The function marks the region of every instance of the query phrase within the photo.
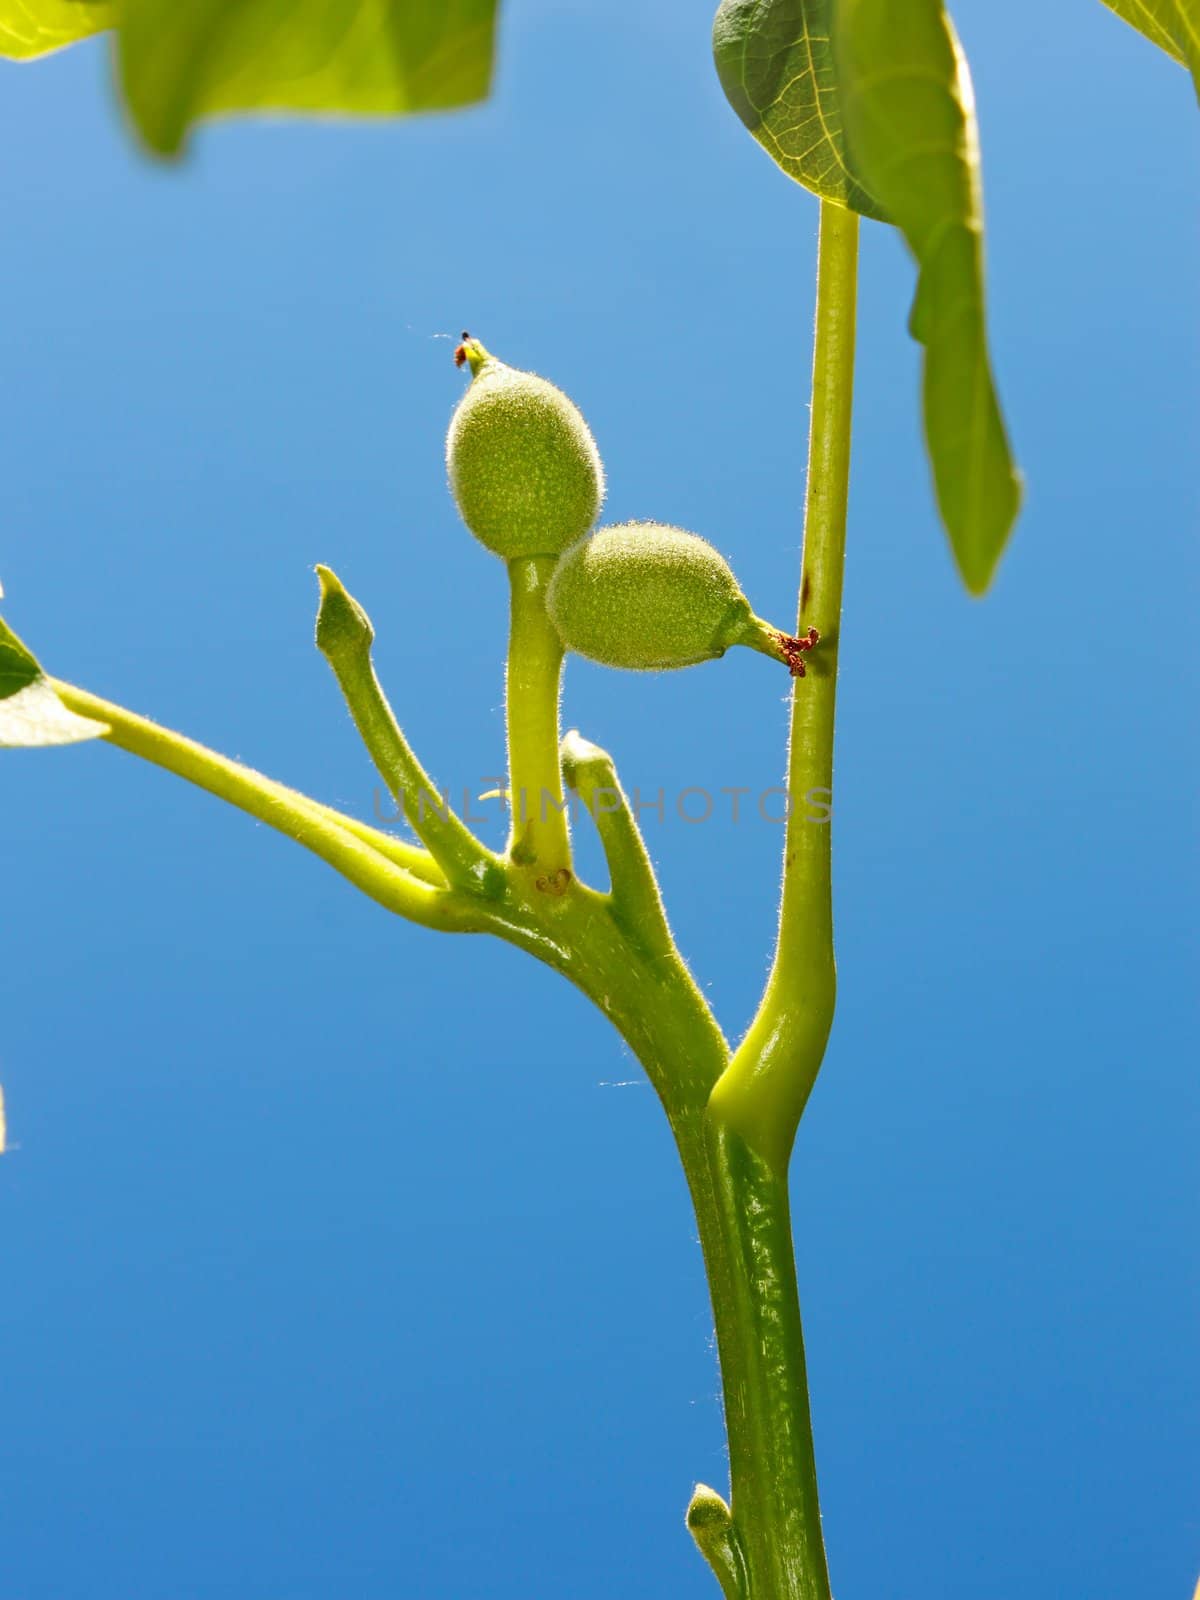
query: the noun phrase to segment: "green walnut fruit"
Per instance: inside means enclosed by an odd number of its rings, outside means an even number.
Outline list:
[[[471,384],[453,414],[447,436],[446,457],[450,487],[467,528],[491,551],[507,560],[535,556],[557,556],[591,528],[597,519],[604,496],[604,471],[595,442],[580,411],[557,387],[532,373],[516,370],[491,356],[478,341],[466,336],[456,352],[457,364],[471,366]]]
[[[732,645],[743,644],[786,663],[796,676],[804,676],[803,654],[817,642],[814,630],[802,640],[786,635],[756,616],[726,561],[710,543],[679,528],[652,523],[630,523],[602,528],[575,544],[557,565],[547,593],[547,609],[567,649],[605,665],[634,670],[662,670],[688,666],[719,657]]]

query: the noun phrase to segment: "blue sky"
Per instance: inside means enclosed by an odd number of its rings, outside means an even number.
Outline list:
[[[1195,1157],[1196,282],[1196,106],[1185,76],[1092,0],[954,7],[973,64],[983,133],[996,368],[1027,485],[1027,508],[991,596],[971,603],[956,582],[934,514],[916,417],[917,353],[903,330],[913,273],[895,236],[866,227],[835,825],[841,1012],[796,1153],[795,1205],[827,1539],[839,1599],[958,1595],[977,1600],[1188,1600],[1200,1565]],[[664,1121],[628,1052],[562,982],[506,948],[399,925],[278,836],[104,747],[5,759],[0,1067],[14,1149],[0,1164],[0,1546],[11,1600],[358,1600],[711,1595],[712,1583],[680,1524],[693,1480],[724,1481],[717,1382],[699,1254]],[[507,10],[495,100],[469,115],[400,125],[234,124],[203,133],[182,167],[151,166],[123,133],[100,43],[0,75],[2,249],[0,563],[8,617],[52,669],[369,817],[375,784],[311,638],[315,560],[331,563],[374,615],[381,673],[425,763],[455,787],[500,770],[504,573],[461,529],[443,482],[442,435],[462,384],[446,338],[466,325],[508,360],[554,377],[585,409],[609,468],[608,517],[676,521],[719,544],[760,613],[787,618],[796,587],[816,203],[776,172],[726,108],[710,65],[705,7],[517,0]],[[566,719],[615,752],[628,785],[773,785],[782,771],[784,689],[761,657],[650,679],[571,664]],[[731,1033],[751,1016],[769,952],[780,830],[723,814],[704,826],[646,821],[677,934]]]

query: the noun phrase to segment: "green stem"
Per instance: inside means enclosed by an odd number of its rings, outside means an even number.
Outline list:
[[[831,1600],[822,1535],[805,1361],[786,1178],[747,1145],[738,1132],[708,1124],[704,1150],[680,1144],[695,1209],[713,1305],[729,1450],[732,1524],[729,1541],[745,1567],[740,1600]],[[713,1568],[728,1590],[728,1562]]]
[[[485,925],[464,898],[431,885],[423,854],[374,831],[245,766],[107,700],[59,680],[51,680],[56,693],[71,710],[109,725],[105,741],[164,769],[257,818],[319,856],[372,899],[416,923],[449,931],[477,931]],[[418,858],[419,876],[409,869],[410,857]]]
[[[786,831],[780,920],[774,961],[758,1014],[713,1095],[713,1109],[781,1172],[785,1171],[796,1128],[821,1064],[833,1017],[836,988],[831,895],[831,817],[835,705],[850,460],[859,218],[855,213],[824,201],[820,213],[816,323],[802,577],[797,635],[815,626],[821,641],[807,656],[807,676],[794,683],[787,782],[790,808]]]
[[[557,558],[537,555],[509,562],[511,603],[506,698],[511,824],[508,852],[515,865],[536,869],[539,878],[549,880],[570,868],[571,853],[560,765],[558,723],[564,649],[545,608],[545,595]]]
[[[298,796],[318,813],[333,821],[425,883],[437,887],[446,887],[446,878],[429,851],[397,838],[307,796]]]
[[[401,730],[375,672],[371,651],[375,633],[365,612],[329,568],[317,566],[321,593],[317,624],[317,642],[337,680],[362,741],[383,780],[448,881],[465,889],[495,893],[501,888],[502,868],[494,856],[480,843],[451,808],[448,798],[439,794]]]
[[[613,759],[573,729],[563,739],[561,749],[563,777],[577,795],[595,822],[604,850],[610,876],[609,903],[616,921],[651,956],[679,960],[678,951],[670,931],[654,871],[640,831],[618,777]]]
[[[730,1454],[732,1545],[746,1566],[746,1600],[829,1600],[830,1592],[821,1528],[802,1332],[789,1211],[787,1173],[795,1131],[825,1052],[835,1000],[830,834],[835,698],[849,475],[855,329],[858,217],[838,206],[821,203],[817,300],[803,569],[797,637],[816,627],[821,642],[806,655],[807,675],[794,684],[788,767],[789,809],[779,930],[772,968],[757,1016],[709,1099],[703,1152],[681,1145],[709,1274],[723,1383]],[[730,1582],[728,1560],[715,1568],[723,1586]]]
[[[612,898],[574,880],[561,898],[548,894],[515,896],[511,904],[488,908],[494,919],[509,918],[505,926],[493,929],[565,976],[614,1024],[645,1069],[682,1148],[701,1149],[705,1109],[711,1090],[729,1061],[729,1047],[705,999],[673,942],[667,949],[658,942],[655,926],[632,922],[626,910],[619,912]]]

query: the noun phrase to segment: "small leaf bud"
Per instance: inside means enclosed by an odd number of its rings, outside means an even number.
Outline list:
[[[374,639],[373,627],[365,611],[348,592],[328,566],[317,565],[315,569],[320,585],[320,597],[316,625],[316,642],[319,650],[330,662],[357,652],[369,652]]]

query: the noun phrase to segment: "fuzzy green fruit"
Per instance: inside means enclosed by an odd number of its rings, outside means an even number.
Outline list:
[[[490,550],[505,559],[558,555],[595,524],[604,496],[603,467],[594,440],[580,412],[560,389],[534,374],[513,369],[490,355],[481,344],[465,335],[455,359],[470,366],[473,380],[451,418],[446,445],[447,471],[452,492],[468,529]]]
[[[745,628],[753,613],[733,574],[719,552],[701,538],[677,528],[651,523],[632,523],[606,527],[575,545],[557,566],[547,596],[548,610],[565,645],[576,653],[609,666],[645,670],[682,667],[719,657]]]
[[[652,523],[630,523],[602,528],[573,546],[557,565],[547,593],[547,608],[566,648],[604,665],[635,670],[659,670],[685,667],[722,656],[731,645],[744,644],[786,662],[796,675],[803,676],[802,655],[816,640],[794,640],[757,618],[722,555],[704,539],[678,528]]]

